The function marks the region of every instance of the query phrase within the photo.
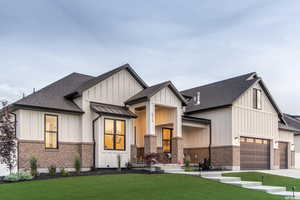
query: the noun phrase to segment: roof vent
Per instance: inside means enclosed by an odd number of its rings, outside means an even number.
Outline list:
[[[200,105],[200,96],[201,96],[199,91],[198,91],[196,96],[194,98],[195,105]]]

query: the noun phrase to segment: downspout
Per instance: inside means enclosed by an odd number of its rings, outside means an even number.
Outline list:
[[[210,120],[209,129],[210,129],[209,136],[210,134],[209,139],[209,161],[210,167],[212,164],[211,160],[212,156],[212,149],[211,151],[212,147],[212,127],[211,122]]]
[[[95,122],[101,117],[100,115],[92,121],[93,131],[93,166],[95,170],[96,167],[96,145],[95,130]]]

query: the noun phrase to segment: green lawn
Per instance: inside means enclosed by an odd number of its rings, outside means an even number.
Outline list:
[[[264,177],[263,180],[263,185],[276,186],[282,186],[287,187],[288,190],[291,191],[293,186],[296,186],[296,191],[300,191],[300,180],[298,179],[280,176],[263,173],[257,172],[242,172],[238,173],[229,173],[223,174],[224,176],[241,177],[242,180],[245,181],[257,181],[261,182],[262,180],[262,176]]]
[[[215,200],[237,200],[241,199],[246,200],[273,200],[282,198],[257,191],[249,190],[196,177],[184,175],[145,175],[132,174],[128,175],[108,175],[84,177],[80,177],[56,179],[18,183],[12,184],[0,185],[0,199],[7,200],[22,200],[26,199],[35,200],[99,200],[136,200],[188,200],[192,199]]]

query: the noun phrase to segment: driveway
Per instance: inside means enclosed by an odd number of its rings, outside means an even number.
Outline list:
[[[276,175],[290,177],[300,179],[300,169],[281,169],[279,170],[260,170],[260,172]]]

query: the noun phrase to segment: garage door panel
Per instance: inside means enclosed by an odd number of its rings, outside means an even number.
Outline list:
[[[270,167],[270,142],[266,140],[251,138],[245,138],[241,140],[240,145],[240,161],[241,169],[269,169]]]
[[[287,166],[287,162],[288,158],[287,160],[288,154],[287,156],[288,148],[288,143],[284,142],[279,142],[279,146],[280,158],[280,169],[285,169],[289,166]]]

